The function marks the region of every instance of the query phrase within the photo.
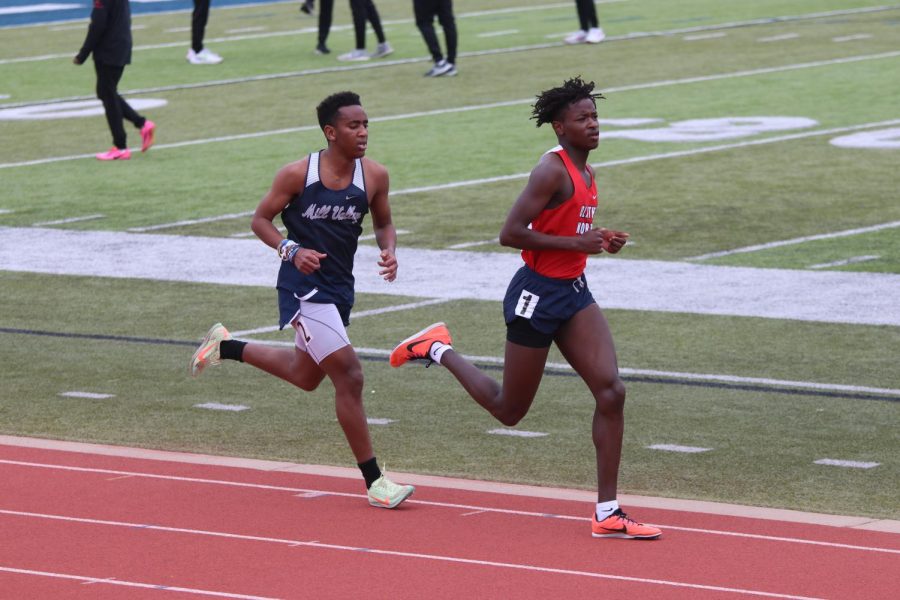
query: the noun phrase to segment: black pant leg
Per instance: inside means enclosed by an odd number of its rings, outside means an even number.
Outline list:
[[[103,105],[107,122],[112,135],[114,145],[120,149],[125,149],[127,145],[126,134],[122,123],[123,119],[122,106],[117,91],[117,86],[125,67],[101,64],[94,61],[97,78],[96,93]]]
[[[372,26],[376,36],[378,43],[385,43],[386,39],[384,31],[380,20],[380,16],[376,7],[372,0],[366,0],[366,13],[368,21]]]
[[[191,29],[192,39],[192,49],[196,52],[200,52],[204,47],[203,43],[209,12],[210,0],[194,0],[194,7],[192,15]]]
[[[455,63],[457,54],[457,33],[452,5],[452,0],[438,0],[438,7],[437,18],[443,29],[447,48],[447,61],[451,63]]]
[[[443,59],[443,57],[434,28],[433,22],[436,14],[436,4],[434,0],[414,0],[414,15],[417,27],[420,31],[428,49],[431,54],[434,61],[437,62]]]
[[[594,28],[598,26],[598,21],[595,6],[593,0],[576,0],[577,10],[581,29],[586,31],[591,28]]]
[[[350,0],[351,9],[355,35],[356,49],[365,49],[365,35],[367,16],[366,4],[365,0]]]
[[[323,45],[324,45],[329,34],[332,21],[334,0],[321,0],[320,5],[320,9],[318,17],[318,42]]]

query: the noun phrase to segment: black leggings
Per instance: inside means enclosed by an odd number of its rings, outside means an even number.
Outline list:
[[[205,29],[208,19],[210,4],[210,0],[194,0],[194,9],[192,15],[191,29],[192,43],[192,49],[198,53],[203,50],[203,44]]]
[[[366,20],[371,23],[379,43],[385,43],[386,39],[381,23],[379,14],[372,0],[350,0],[351,9],[354,26],[357,49],[365,49]]]
[[[443,29],[447,48],[447,61],[455,64],[457,51],[457,32],[452,7],[452,0],[414,0],[414,13],[417,26],[421,33],[434,61],[437,62],[444,58],[442,54],[433,23],[435,16]]]
[[[334,0],[321,0],[318,18],[318,42],[323,45],[325,44],[331,28],[333,13],[333,6]]]
[[[582,30],[586,31],[590,29],[598,27],[598,20],[595,7],[593,0],[576,0],[577,9],[580,25]]]
[[[146,119],[134,111],[130,105],[117,93],[117,86],[124,71],[124,66],[118,66],[102,64],[94,61],[97,78],[96,93],[103,104],[108,125],[112,134],[114,145],[121,150],[127,148],[126,134],[123,125],[123,119],[130,121],[138,128],[143,127]]]

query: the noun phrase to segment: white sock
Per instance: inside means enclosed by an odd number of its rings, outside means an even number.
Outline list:
[[[610,516],[613,512],[619,508],[617,500],[611,500],[613,501],[602,502],[596,503],[596,516],[598,521],[601,521],[606,518]]]
[[[429,350],[429,356],[432,360],[438,364],[441,364],[441,358],[445,351],[452,349],[452,346],[438,342],[434,342],[431,346]]]

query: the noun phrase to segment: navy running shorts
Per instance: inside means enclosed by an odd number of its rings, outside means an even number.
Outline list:
[[[556,279],[543,276],[523,265],[514,275],[508,287],[504,301],[504,318],[507,325],[507,340],[525,346],[540,348],[550,346],[557,332],[563,324],[584,308],[595,302],[583,274],[575,279]]]

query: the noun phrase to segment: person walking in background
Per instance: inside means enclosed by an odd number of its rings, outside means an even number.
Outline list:
[[[428,77],[451,76],[457,75],[456,61],[457,49],[457,33],[453,11],[452,0],[413,0],[415,20],[434,62],[432,68],[424,75]],[[447,49],[446,56],[442,53],[433,24],[436,17],[443,30]]]
[[[567,36],[564,41],[568,44],[590,43],[595,44],[605,40],[605,34],[599,26],[594,0],[575,0],[581,29]]]
[[[96,73],[96,93],[103,106],[114,144],[110,150],[96,155],[97,159],[105,161],[116,160],[128,160],[131,156],[122,119],[132,122],[140,131],[142,141],[141,152],[148,150],[154,142],[156,124],[138,113],[118,94],[117,87],[126,66],[131,63],[132,45],[130,3],[126,0],[93,0],[91,19],[86,38],[80,50],[73,59],[73,64],[80,65],[92,54]]]
[[[315,390],[327,375],[334,386],[336,416],[366,483],[370,505],[394,509],[414,492],[414,487],[394,484],[382,473],[375,458],[362,399],[364,381],[362,367],[346,332],[354,299],[353,263],[365,215],[371,211],[373,232],[380,251],[379,273],[388,283],[396,279],[398,264],[395,257],[396,237],[388,199],[389,179],[386,167],[365,157],[368,138],[368,118],[355,92],[341,92],[325,98],[317,107],[318,120],[328,146],[280,169],[270,189],[257,206],[250,226],[262,242],[276,250],[281,262],[277,283],[281,328],[289,324],[295,329],[295,347],[288,349],[234,340],[221,322],[213,325],[191,360],[191,375],[198,376],[206,366],[228,359],[246,363],[282,379],[305,391]],[[278,214],[288,231],[285,239],[272,221]]]
[[[594,172],[588,163],[589,153],[598,146],[599,128],[596,99],[603,96],[594,92],[594,83],[575,78],[540,94],[532,110],[538,126],[551,123],[559,145],[546,152],[532,172],[525,187],[511,209],[499,235],[502,245],[521,249],[524,264],[510,281],[503,306],[507,332],[502,386],[453,349],[450,333],[444,323],[434,324],[396,345],[390,356],[390,365],[396,368],[411,360],[426,360],[445,366],[474,400],[505,426],[514,426],[528,413],[538,389],[553,342],[586,384],[595,402],[591,434],[595,448],[598,487],[597,502],[592,519],[593,537],[653,539],[661,535],[660,529],[633,521],[618,507],[617,482],[623,440],[625,388],[619,376],[614,344],[606,318],[589,291],[584,272],[588,256],[605,252],[618,253],[627,241],[628,233],[595,227],[593,221],[598,203]]]
[[[338,57],[341,61],[364,61],[373,58],[381,58],[394,52],[387,40],[382,27],[379,14],[375,5],[372,0],[350,0],[355,36],[355,49]],[[369,54],[366,50],[366,26],[367,20],[372,26],[378,42],[375,53]]]
[[[315,53],[322,55],[329,54],[330,51],[326,44],[332,22],[334,0],[321,0],[318,18],[318,35]],[[308,0],[302,4],[300,10],[308,14],[312,14],[315,5],[313,0]]]
[[[194,7],[192,15],[191,28],[191,47],[188,52],[186,58],[189,63],[194,65],[215,64],[219,64],[223,60],[221,56],[204,47],[204,42],[205,30],[208,20],[210,5],[210,0],[194,0]]]

